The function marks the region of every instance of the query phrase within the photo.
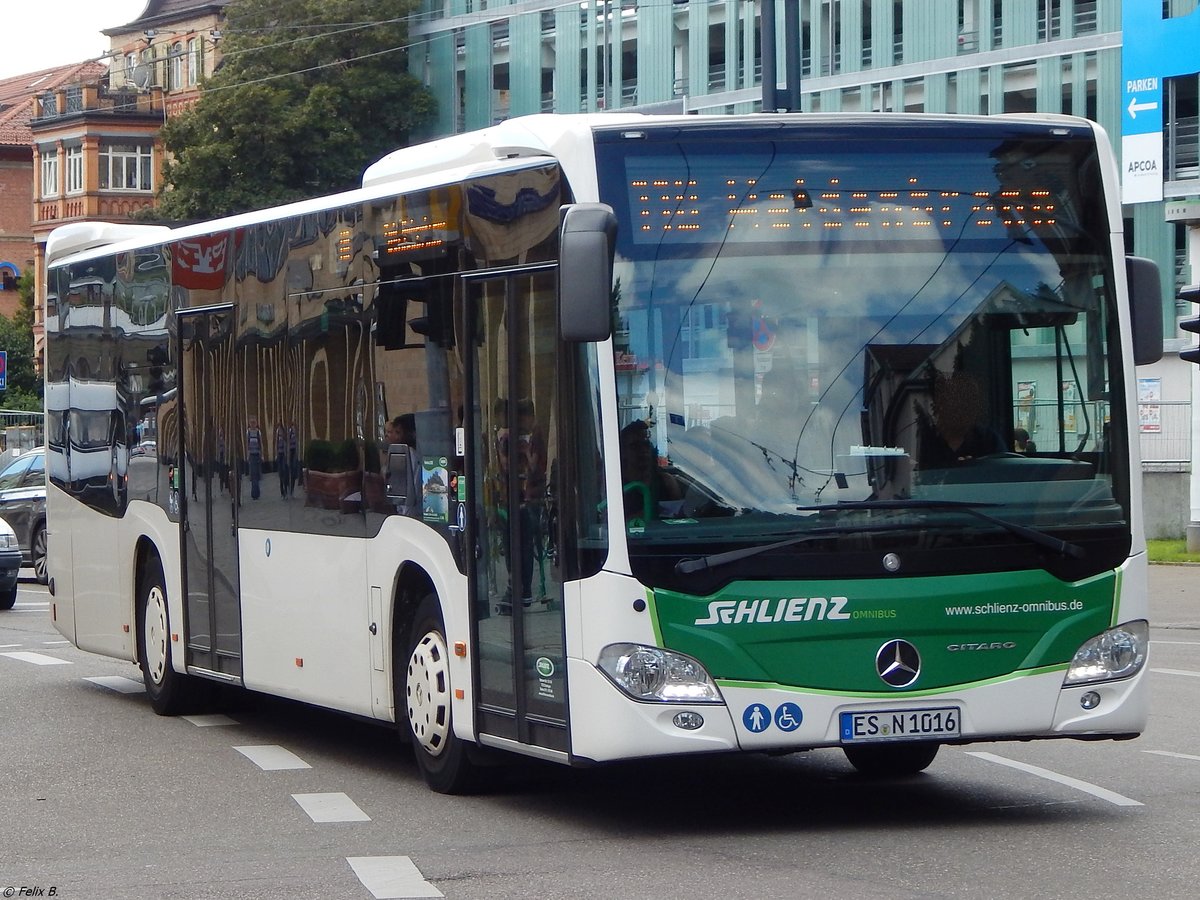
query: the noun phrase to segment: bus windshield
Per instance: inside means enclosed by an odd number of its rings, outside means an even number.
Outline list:
[[[946,539],[1022,543],[1020,533],[963,513],[966,507],[1068,540],[1101,535],[1128,537],[1127,462],[1115,327],[1112,243],[1093,135],[1084,129],[1025,126],[1009,134],[945,139],[907,124],[872,134],[775,128],[689,140],[686,129],[600,135],[601,193],[621,221],[614,286],[616,372],[625,506],[632,556],[642,547],[661,558],[664,546],[766,544],[810,530],[835,535],[942,529]],[[793,556],[821,543],[800,540],[786,551]]]

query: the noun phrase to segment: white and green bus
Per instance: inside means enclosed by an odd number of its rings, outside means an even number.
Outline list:
[[[47,379],[62,387],[109,380],[128,458],[122,492],[81,492],[51,475],[49,565],[56,627],[80,648],[139,663],[154,710],[169,715],[195,706],[220,682],[397,724],[432,789],[466,791],[502,750],[573,765],[679,754],[841,748],[860,771],[897,774],[925,769],[942,744],[1047,738],[1126,739],[1146,725],[1147,590],[1133,368],[1162,352],[1161,293],[1154,265],[1124,255],[1116,166],[1106,137],[1091,121],[1062,117],[879,115],[532,116],[396,152],[369,167],[360,190],[174,229],[67,225],[50,236]]]

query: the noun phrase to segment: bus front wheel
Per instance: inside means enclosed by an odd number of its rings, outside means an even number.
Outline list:
[[[170,716],[189,711],[197,699],[197,691],[193,679],[175,672],[172,665],[169,619],[165,581],[160,564],[154,559],[148,565],[141,583],[138,606],[141,627],[138,632],[138,658],[148,697],[155,712],[160,715]]]
[[[859,773],[872,777],[899,777],[917,774],[927,768],[937,755],[940,745],[936,742],[915,742],[868,745],[849,745],[842,747],[846,757]]]
[[[429,593],[420,602],[409,636],[403,667],[397,666],[395,674],[397,718],[403,721],[411,741],[416,759],[426,784],[434,791],[447,794],[469,793],[478,786],[478,770],[469,757],[466,744],[455,736],[453,730],[448,648],[444,627],[436,597]]]

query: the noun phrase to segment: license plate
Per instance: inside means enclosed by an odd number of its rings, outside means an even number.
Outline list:
[[[853,743],[939,737],[959,737],[961,712],[956,706],[935,708],[902,709],[879,711],[842,712],[839,717],[840,738],[843,743]]]

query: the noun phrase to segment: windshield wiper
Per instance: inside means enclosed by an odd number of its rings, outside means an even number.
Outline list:
[[[1071,558],[1082,558],[1086,552],[1079,545],[1056,538],[1044,532],[996,517],[980,510],[979,506],[994,506],[998,504],[974,504],[964,501],[908,499],[907,500],[843,501],[833,504],[796,507],[800,511],[875,510],[901,510],[942,509],[959,511],[1005,530],[1034,544]],[[858,530],[844,525],[818,529],[780,541],[696,558],[682,559],[675,566],[676,574],[688,574],[711,569],[774,550],[834,535]]]
[[[973,503],[965,501],[922,499],[842,501],[835,504],[797,507],[801,511],[860,510],[899,510],[940,509],[960,511],[980,520],[999,527],[1034,544],[1071,558],[1081,559],[1086,553],[1081,546],[1055,537],[1042,531],[997,517],[983,511],[978,507],[999,505],[988,503]]]
[[[721,566],[763,553],[809,541],[820,539],[836,533],[843,533],[853,530],[845,527],[831,527],[810,531],[804,534],[768,544],[749,547],[705,556],[698,558],[682,559],[675,565],[675,573],[680,574],[689,574]]]

